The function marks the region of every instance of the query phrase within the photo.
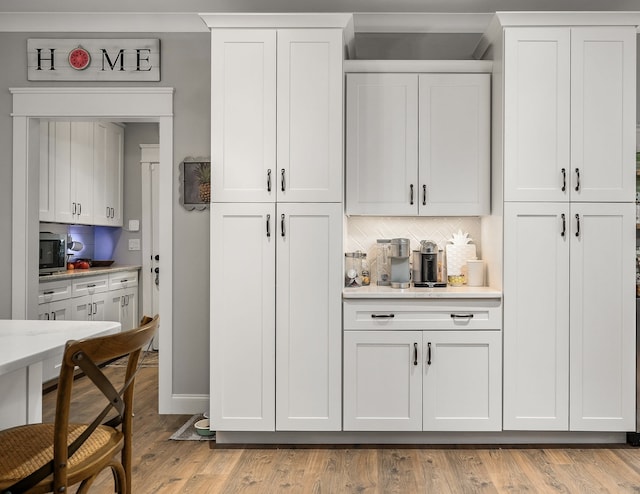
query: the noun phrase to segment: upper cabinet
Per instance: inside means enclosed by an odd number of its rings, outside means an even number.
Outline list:
[[[444,216],[482,215],[489,213],[490,173],[490,75],[479,73],[348,73],[347,80],[346,213],[357,215],[411,215]]]
[[[76,224],[122,226],[123,168],[123,128],[115,124],[96,122],[71,122],[67,121],[43,122],[41,123],[40,144],[40,221]]]
[[[343,38],[342,29],[251,29],[213,29],[212,34],[212,180],[214,185],[213,202],[342,202],[342,74]]]
[[[633,201],[635,192],[635,136],[633,132],[635,121],[635,65],[636,33],[633,27],[581,27],[515,27],[506,29],[504,36],[504,196],[506,201],[557,201],[618,202]]]

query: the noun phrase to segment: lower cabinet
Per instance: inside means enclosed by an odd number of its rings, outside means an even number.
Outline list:
[[[325,431],[341,429],[341,296],[343,280],[342,267],[342,206],[337,203],[289,203],[285,204],[249,203],[215,203],[211,212],[211,423],[217,431]]]
[[[109,292],[107,304],[107,320],[111,320],[120,322],[122,331],[130,330],[138,325],[138,304],[137,289],[130,288],[128,289],[121,289]]]
[[[72,320],[101,321],[107,320],[106,315],[106,310],[108,295],[107,293],[99,293],[92,295],[86,295],[72,299],[71,304]]]
[[[359,431],[501,431],[501,331],[380,331],[344,331],[344,430]]]

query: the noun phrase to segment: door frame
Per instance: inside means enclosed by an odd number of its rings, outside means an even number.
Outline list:
[[[32,319],[37,317],[37,300],[38,272],[32,260],[37,257],[39,221],[38,193],[39,181],[39,127],[41,118],[86,119],[99,119],[123,122],[155,122],[159,124],[159,154],[160,172],[159,195],[171,199],[160,202],[159,213],[163,220],[160,224],[159,233],[160,253],[164,260],[163,280],[165,286],[160,295],[160,317],[162,321],[159,336],[163,349],[159,364],[159,414],[180,413],[179,397],[174,397],[172,391],[172,316],[173,282],[172,277],[173,163],[173,87],[34,87],[9,88],[13,98],[13,133],[12,222],[12,300],[11,311],[12,319]]]

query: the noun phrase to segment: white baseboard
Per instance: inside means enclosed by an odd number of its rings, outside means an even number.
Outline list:
[[[173,394],[168,403],[160,403],[159,408],[159,414],[195,414],[208,412],[209,408],[209,394],[196,394],[192,395],[186,394]]]

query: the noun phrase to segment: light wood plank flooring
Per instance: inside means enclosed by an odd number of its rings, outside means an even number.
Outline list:
[[[640,493],[640,449],[627,446],[551,448],[527,447],[508,448],[492,447],[348,447],[216,447],[215,442],[172,441],[168,439],[189,417],[185,415],[161,416],[157,414],[158,371],[155,367],[141,368],[136,384],[136,412],[135,416],[133,494],[160,493],[317,493],[434,493]],[[94,390],[87,391],[87,378],[77,380],[74,400],[82,404],[82,410],[72,416],[76,420],[89,421],[104,405]],[[110,473],[103,473],[93,486],[92,493],[113,493],[112,481]],[[44,420],[52,419],[55,403],[55,391],[44,394]],[[122,367],[108,367],[107,374],[123,373]]]

